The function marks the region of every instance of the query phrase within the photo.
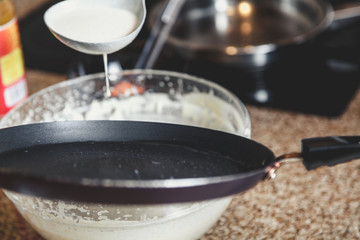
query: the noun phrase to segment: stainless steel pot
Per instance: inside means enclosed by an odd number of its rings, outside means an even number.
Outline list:
[[[205,59],[209,61],[218,62],[248,68],[263,68],[277,59],[277,50],[282,47],[296,45],[304,42],[321,33],[336,21],[341,19],[359,15],[359,6],[352,6],[345,10],[335,11],[330,3],[326,0],[208,0],[187,0],[184,4],[168,38],[168,43],[176,49],[179,53],[187,58]],[[161,10],[161,6],[157,6],[151,14],[152,23]]]

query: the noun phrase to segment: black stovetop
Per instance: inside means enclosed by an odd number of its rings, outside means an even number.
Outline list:
[[[260,71],[244,71],[234,67],[201,61],[190,61],[179,56],[174,57],[176,53],[169,48],[165,49],[154,68],[184,72],[205,78],[218,83],[232,91],[245,103],[305,113],[334,117],[342,114],[358,87],[360,79],[360,19],[355,19],[339,28],[328,31],[315,39],[292,50],[289,57],[285,50],[280,59],[268,68]],[[53,37],[44,24],[42,16],[44,12],[49,6],[45,6],[20,22],[20,30],[26,66],[30,68],[65,74],[71,78],[80,75],[103,71],[103,65],[101,56],[92,56],[80,53],[65,46]],[[146,23],[145,26],[135,41],[124,49],[109,56],[109,61],[119,61],[124,69],[132,69],[140,53],[149,31]],[[335,4],[344,0],[333,0]]]

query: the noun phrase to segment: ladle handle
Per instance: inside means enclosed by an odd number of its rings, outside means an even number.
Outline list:
[[[360,15],[360,3],[353,3],[351,4],[345,4],[338,6],[335,8],[334,9],[334,17],[333,21],[337,21],[350,19],[352,18],[359,17]]]
[[[178,15],[182,7],[185,0],[168,0],[167,4],[162,14],[158,18],[155,23],[152,29],[138,60],[135,65],[135,68],[152,69],[164,45]]]
[[[321,166],[331,166],[349,161],[360,158],[360,136],[335,136],[333,137],[326,137],[303,139],[302,142],[302,150],[301,155],[303,159],[304,166],[309,170],[314,169]]]

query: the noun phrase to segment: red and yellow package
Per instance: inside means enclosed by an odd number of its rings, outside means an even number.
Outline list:
[[[18,103],[25,99],[28,95],[28,90],[27,83],[25,75],[25,70],[23,56],[21,46],[17,19],[15,18],[9,22],[1,26],[0,27],[0,116],[3,116],[5,114]]]

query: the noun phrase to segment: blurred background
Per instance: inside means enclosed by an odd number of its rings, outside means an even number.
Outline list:
[[[355,9],[355,16],[331,23],[328,27],[294,42],[275,42],[267,47],[276,47],[272,51],[259,54],[250,51],[251,60],[247,60],[249,54],[242,51],[254,41],[261,45],[263,30],[267,30],[272,37],[282,33],[265,24],[265,19],[252,25],[251,18],[245,16],[249,21],[244,23],[244,15],[234,17],[234,13],[230,14],[230,9],[246,1],[206,0],[186,0],[184,5],[165,45],[153,68],[183,72],[202,77],[220,84],[232,91],[245,103],[267,107],[333,117],[340,116],[357,90],[360,78],[360,20]],[[52,36],[44,24],[43,15],[46,8],[59,1],[53,0],[33,0],[25,1],[15,0],[19,19],[19,23],[26,68],[63,74],[70,78],[103,71],[102,56],[92,56],[80,53],[65,46]],[[134,68],[157,19],[161,14],[167,1],[159,0],[146,0],[148,13],[145,25],[140,34],[132,44],[120,51],[110,55],[110,71],[117,71]],[[288,16],[279,14],[278,10],[266,7],[254,10],[271,20],[275,18],[280,28],[291,32],[299,26],[286,24],[290,22],[287,18],[295,13],[290,11]],[[298,18],[311,17],[311,22],[323,17],[327,20],[328,16],[321,11],[307,12],[302,2],[310,2],[319,0],[294,0],[297,4],[292,9],[306,12]],[[329,2],[334,9],[360,4],[358,0],[331,0],[324,2]],[[240,48],[233,48],[231,44],[239,42]],[[258,32],[256,36],[247,37],[254,32]],[[267,48],[260,48],[263,53]],[[227,35],[230,31],[231,40]],[[251,3],[257,0],[247,0]],[[328,15],[333,16],[331,10]]]

